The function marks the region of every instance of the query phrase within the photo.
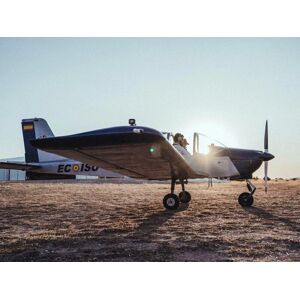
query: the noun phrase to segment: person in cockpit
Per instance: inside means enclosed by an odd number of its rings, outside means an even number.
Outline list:
[[[187,140],[184,137],[181,133],[176,133],[174,137],[174,141],[173,145],[179,153],[183,156],[190,156],[191,154],[187,151],[186,147],[188,144]]]
[[[181,145],[183,139],[183,135],[180,133],[176,133],[173,139],[174,141],[173,145],[175,146],[176,145]]]

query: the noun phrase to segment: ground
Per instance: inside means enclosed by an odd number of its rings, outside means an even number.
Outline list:
[[[254,181],[258,188],[252,208],[241,208],[237,202],[238,195],[246,190],[244,182],[214,184],[212,189],[207,189],[207,183],[192,183],[187,185],[187,189],[192,195],[192,200],[189,206],[183,204],[178,211],[166,211],[162,204],[162,197],[169,192],[169,184],[127,184],[84,182],[73,182],[0,183],[0,261],[300,261],[300,181],[286,181],[270,182],[269,194],[264,194],[262,181]]]

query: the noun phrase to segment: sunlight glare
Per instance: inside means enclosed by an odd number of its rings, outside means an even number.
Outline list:
[[[227,147],[231,147],[240,148],[237,136],[234,133],[234,129],[227,128],[223,125],[216,122],[217,123],[210,122],[194,122],[188,126],[182,129],[182,133],[187,139],[189,143],[188,149],[191,154],[193,150],[193,141],[194,131],[199,133],[199,149],[200,153],[204,154],[208,154],[209,150],[209,145],[213,144],[224,147],[221,143],[225,144]]]

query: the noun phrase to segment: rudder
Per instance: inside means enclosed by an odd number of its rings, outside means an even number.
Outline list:
[[[59,158],[59,157],[49,153],[39,150],[31,145],[30,142],[31,140],[43,138],[54,137],[54,135],[48,124],[44,119],[40,118],[36,118],[32,119],[22,119],[22,129],[24,142],[25,152],[25,161],[28,163],[35,163],[49,161]]]

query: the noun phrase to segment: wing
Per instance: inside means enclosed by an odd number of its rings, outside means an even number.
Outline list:
[[[42,150],[103,168],[118,173],[134,178],[164,180],[174,177],[179,178],[197,178],[201,177],[193,171],[177,151],[163,136],[160,132],[150,128],[144,127],[123,126],[99,130],[70,136],[42,139],[31,141],[32,145]]]
[[[37,169],[41,168],[37,165],[28,164],[24,163],[10,162],[0,162],[0,169],[9,169],[25,171],[31,171]]]

